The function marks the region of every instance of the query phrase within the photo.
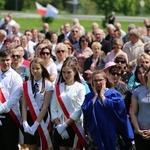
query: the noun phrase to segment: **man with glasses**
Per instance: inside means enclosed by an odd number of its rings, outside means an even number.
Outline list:
[[[71,33],[71,40],[70,41],[73,46],[75,51],[79,49],[80,49],[79,42],[79,40],[82,34],[81,35],[82,32],[80,26],[76,25],[72,28]]]
[[[130,29],[129,35],[129,39],[130,41],[126,43],[124,44],[126,45],[124,45],[122,50],[127,54],[130,67],[131,66],[135,66],[137,57],[142,53],[144,52],[144,44],[140,39],[140,34],[138,30],[136,29],[132,29],[131,31]]]

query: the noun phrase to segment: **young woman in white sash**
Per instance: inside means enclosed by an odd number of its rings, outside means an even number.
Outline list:
[[[48,111],[49,107],[50,99],[53,89],[52,83],[49,80],[49,74],[44,65],[44,61],[40,58],[36,58],[31,61],[30,66],[30,80],[24,83],[23,87],[24,87],[23,101],[22,104],[22,113],[24,133],[24,143],[28,146],[30,150],[36,150],[41,149],[43,150],[52,149],[52,145],[49,133],[49,128],[48,128],[50,120],[49,112]]]
[[[58,84],[57,84],[55,89],[54,96],[52,99],[51,106],[51,113],[52,121],[55,123],[56,127],[54,131],[54,143],[62,150],[80,149],[84,144],[85,140],[84,139],[84,134],[82,126],[81,115],[82,115],[81,106],[83,102],[85,94],[85,87],[81,83],[78,71],[77,71],[75,62],[72,60],[67,60],[69,61],[65,61],[62,67],[58,81]]]

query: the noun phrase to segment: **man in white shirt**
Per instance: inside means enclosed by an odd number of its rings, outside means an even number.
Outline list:
[[[12,26],[17,22],[14,20],[13,19],[13,14],[12,13],[8,13],[7,18],[8,16],[10,20],[9,21],[8,27],[9,25],[8,30],[8,34],[10,34],[12,30]],[[0,27],[3,23],[4,25],[4,17],[0,22]]]
[[[13,38],[11,37],[16,36],[21,37],[22,35],[22,33],[20,33],[20,25],[18,23],[14,23],[16,24],[12,25],[12,32],[6,36],[8,37],[6,38]]]
[[[21,116],[19,106],[19,100],[22,94],[22,80],[20,75],[15,71],[11,68],[11,57],[10,52],[6,50],[2,50],[1,52],[0,50],[0,64],[1,68],[0,73],[0,149],[5,150],[18,150],[18,144],[19,132],[19,128],[21,120]]]

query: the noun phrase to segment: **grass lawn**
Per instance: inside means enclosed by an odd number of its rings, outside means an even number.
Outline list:
[[[21,32],[24,32],[24,30],[29,29],[31,29],[36,28],[40,30],[42,29],[42,25],[43,23],[41,18],[14,18],[14,20],[20,24],[21,28]],[[72,22],[71,18],[70,20],[65,19],[67,20],[60,19],[56,19],[51,23],[50,24],[50,30],[55,31],[59,33],[59,30],[60,26],[67,22],[69,22],[72,26]],[[93,21],[92,21],[93,20],[80,20],[81,25],[83,25],[85,27],[86,31],[91,31],[91,25]],[[134,23],[137,27],[139,26],[143,26],[143,23],[141,22],[120,22],[122,25],[122,29],[126,31],[127,31],[128,25],[132,23]],[[99,23],[99,24],[101,28],[101,21],[97,20],[98,21],[94,21],[95,22]]]

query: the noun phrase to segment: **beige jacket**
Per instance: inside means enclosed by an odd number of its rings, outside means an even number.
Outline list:
[[[126,53],[128,57],[128,61],[130,66],[135,66],[137,57],[142,53],[144,52],[144,43],[141,42],[143,41],[139,40],[134,44],[130,42],[132,41],[130,41],[126,43],[125,44],[122,50]]]

